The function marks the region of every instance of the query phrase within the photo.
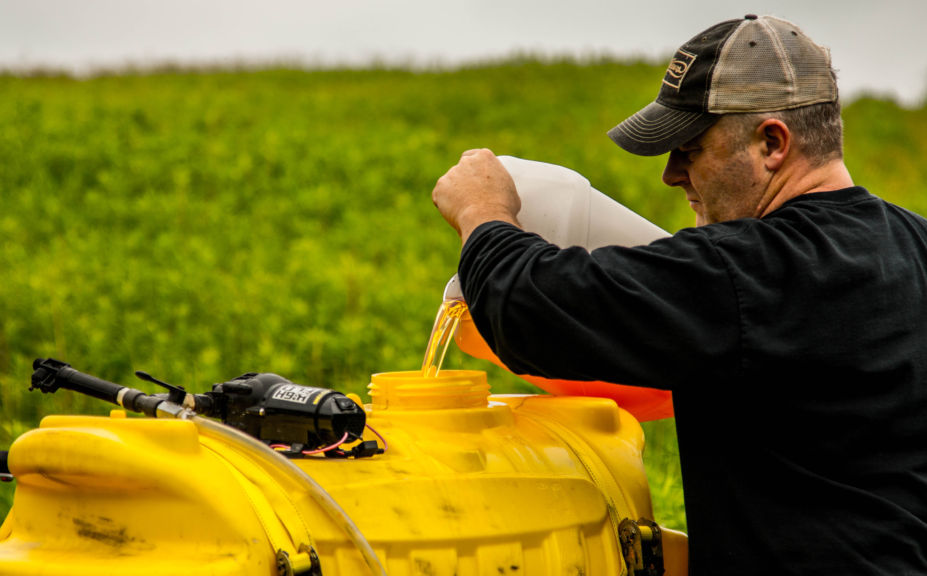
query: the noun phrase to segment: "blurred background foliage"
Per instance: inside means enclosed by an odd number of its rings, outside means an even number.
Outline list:
[[[654,98],[664,68],[643,62],[542,60],[524,58],[454,70],[417,72],[386,69],[309,71],[287,69],[204,71],[169,70],[78,79],[65,76],[0,77],[0,363],[0,450],[51,412],[105,414],[111,406],[66,392],[50,396],[27,392],[34,357],[54,357],[104,379],[154,391],[131,375],[136,368],[197,393],[247,371],[274,371],[300,383],[365,394],[370,373],[418,368],[445,283],[455,271],[460,241],[430,203],[435,180],[468,148],[489,147],[495,152],[565,165],[587,176],[594,186],[672,232],[694,223],[682,194],[661,184],[662,158],[639,158],[620,151],[604,133]],[[927,108],[905,109],[890,101],[862,97],[845,105],[847,162],[858,183],[894,202],[927,215]],[[659,522],[685,530],[673,420],[645,424],[649,445],[646,457]],[[487,370],[495,392],[532,392],[531,385],[453,349],[444,366]],[[0,484],[0,519],[6,512],[14,489]]]

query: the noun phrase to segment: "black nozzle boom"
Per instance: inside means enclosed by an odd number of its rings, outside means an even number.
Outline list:
[[[85,394],[120,406],[134,412],[143,413],[148,416],[156,417],[158,405],[168,399],[166,394],[149,395],[141,391],[97,378],[71,368],[69,364],[57,360],[39,358],[34,361],[33,366],[34,370],[30,390],[38,389],[44,393],[53,393],[62,388]]]
[[[119,405],[118,399],[119,393],[124,387],[75,370],[68,364],[57,360],[37,358],[33,364],[34,371],[30,390],[38,389],[45,393],[55,393],[60,387],[75,391]]]

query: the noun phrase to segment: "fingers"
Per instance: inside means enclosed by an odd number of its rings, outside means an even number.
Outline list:
[[[490,149],[483,148],[464,151],[458,163],[441,176],[432,192],[432,201],[450,225],[458,231],[464,241],[472,230],[482,222],[500,220],[517,224],[516,216],[520,208],[520,201],[511,177],[501,162]]]
[[[473,149],[467,150],[462,153],[461,157],[471,156],[483,153],[487,153],[494,156],[491,150],[487,148],[481,148],[479,149]]]

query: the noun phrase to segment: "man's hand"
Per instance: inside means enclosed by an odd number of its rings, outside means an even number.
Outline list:
[[[499,220],[518,225],[516,217],[521,205],[514,183],[508,172],[495,155],[487,149],[465,151],[459,162],[438,180],[432,194],[433,202],[447,222],[458,231],[464,243],[475,228],[485,222]]]

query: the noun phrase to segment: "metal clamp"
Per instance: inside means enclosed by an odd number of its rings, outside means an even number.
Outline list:
[[[619,524],[619,538],[623,554],[628,570],[628,576],[661,576],[665,573],[664,566],[661,530],[655,522],[642,518],[636,521],[626,518]]]

